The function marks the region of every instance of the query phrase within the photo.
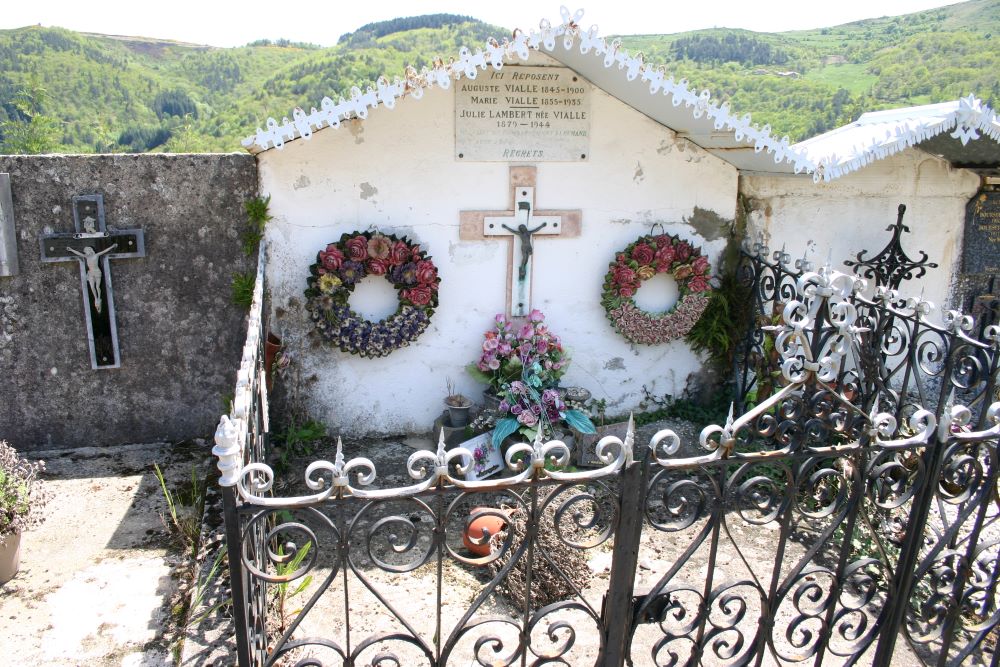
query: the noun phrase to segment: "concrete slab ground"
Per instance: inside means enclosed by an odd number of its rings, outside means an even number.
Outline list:
[[[178,568],[184,562],[159,516],[168,510],[152,467],[157,462],[171,485],[190,478],[193,467],[203,479],[209,465],[209,447],[196,441],[179,444],[161,443],[34,453],[33,457],[46,461],[46,478],[54,495],[47,508],[45,524],[23,535],[20,573],[0,589],[0,644],[3,664],[126,666],[131,667],[173,664],[171,640],[167,637],[172,603],[179,586]]]

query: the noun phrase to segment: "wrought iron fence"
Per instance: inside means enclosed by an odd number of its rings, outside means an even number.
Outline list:
[[[364,457],[347,459],[339,446],[333,461],[315,461],[305,470],[302,496],[273,496],[274,473],[263,458],[267,431],[257,300],[233,416],[224,418],[216,437],[223,483],[240,665],[350,665],[673,664],[884,664],[902,652],[913,652],[905,660],[952,666],[971,659],[996,665],[1000,523],[997,468],[1000,403],[994,400],[1000,359],[1000,328],[991,327],[975,339],[969,318],[948,312],[938,322],[929,304],[882,289],[868,298],[858,278],[769,256],[760,248],[747,254],[744,270],[765,320],[749,340],[741,399],[745,407],[700,434],[701,455],[682,455],[680,438],[668,429],[637,445],[631,427],[626,438],[605,437],[597,443],[598,470],[571,471],[569,446],[559,441],[515,444],[505,454],[508,477],[472,483],[461,474],[474,454],[461,448],[413,453],[405,466],[410,485],[378,484],[386,472]],[[471,522],[493,516],[508,523],[507,531],[471,535],[471,546],[489,546],[481,557],[470,554],[461,537]],[[585,563],[610,557],[610,574],[591,575]],[[560,584],[563,595],[541,599],[544,581]],[[451,585],[460,579],[472,583],[466,598]],[[301,588],[299,599],[289,610],[289,595]]]
[[[258,524],[247,528],[239,522],[235,511],[242,502],[236,496],[233,484],[245,467],[255,462],[264,461],[268,450],[269,418],[264,363],[264,347],[266,335],[263,311],[265,284],[265,247],[261,244],[251,305],[248,316],[248,330],[237,378],[230,414],[222,416],[216,432],[213,453],[219,458],[228,560],[230,572],[237,656],[240,666],[260,664],[258,657],[266,652],[268,603],[267,583],[253,574],[268,566],[266,546],[268,539],[264,526]],[[245,541],[247,548],[241,549]]]

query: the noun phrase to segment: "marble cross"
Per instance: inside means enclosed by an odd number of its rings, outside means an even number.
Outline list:
[[[120,368],[120,358],[109,259],[145,257],[144,234],[142,229],[118,230],[106,227],[102,194],[73,197],[73,212],[75,232],[46,234],[41,237],[41,261],[46,263],[78,261],[80,267],[81,285],[85,318],[87,327],[92,369]]]
[[[537,242],[540,238],[555,236],[559,238],[579,237],[581,225],[581,214],[579,210],[535,210],[535,197],[537,172],[535,167],[519,166],[510,168],[511,209],[506,211],[461,211],[460,216],[460,239],[465,240],[485,240],[503,236],[512,240],[508,247],[507,310],[512,317],[524,317],[530,312],[533,289],[532,272]]]

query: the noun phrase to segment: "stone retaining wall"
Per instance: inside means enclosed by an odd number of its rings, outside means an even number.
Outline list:
[[[159,440],[175,441],[211,434],[233,384],[245,333],[244,311],[230,301],[233,273],[253,270],[256,260],[244,256],[239,238],[247,223],[243,203],[258,191],[255,158],[243,154],[149,155],[0,156],[0,171],[10,174],[20,272],[12,277],[0,277],[0,437],[22,450],[100,446]],[[78,262],[41,263],[39,239],[45,233],[73,231],[72,196],[102,194],[108,227],[144,229],[146,257],[112,260],[111,270],[122,367],[98,371],[91,368]]]

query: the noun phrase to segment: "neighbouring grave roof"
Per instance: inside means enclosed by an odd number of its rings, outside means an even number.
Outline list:
[[[790,147],[818,166],[818,175],[829,181],[911,147],[917,147],[944,158],[956,166],[988,169],[1000,166],[1000,117],[973,95],[955,101],[866,113],[854,122],[796,144]],[[968,145],[971,140],[980,139],[985,135],[989,140]]]
[[[491,39],[475,53],[464,47],[450,63],[439,62],[418,72],[412,67],[391,82],[384,75],[364,90],[354,87],[349,98],[323,98],[319,109],[293,109],[292,118],[268,119],[266,125],[241,143],[251,154],[258,154],[299,138],[310,139],[313,133],[353,118],[366,119],[371,111],[380,105],[393,110],[397,100],[408,95],[419,99],[427,88],[437,86],[445,90],[462,77],[473,79],[490,67],[497,71],[515,60],[527,60],[531,50],[541,51],[586,77],[594,85],[742,171],[792,174],[809,173],[815,181],[830,181],[908,147],[923,143],[949,130],[957,141],[930,150],[961,166],[968,166],[971,154],[966,144],[983,133],[1000,142],[1000,122],[994,112],[971,95],[955,102],[864,114],[857,122],[793,145],[787,137],[774,138],[768,125],[754,125],[749,114],[738,116],[731,113],[728,104],[712,101],[709,91],[693,92],[684,79],[676,81],[660,67],[644,62],[642,54],[631,55],[616,39],[610,42],[598,35],[597,26],[581,29],[582,9],[571,15],[563,6],[561,24],[553,26],[543,18],[537,30],[519,31],[501,42]],[[999,152],[995,144],[983,160],[996,166]]]

